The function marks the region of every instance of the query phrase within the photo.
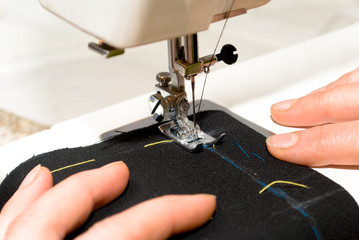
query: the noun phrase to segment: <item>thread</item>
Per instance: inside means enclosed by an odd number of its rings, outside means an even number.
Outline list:
[[[93,159],[86,161],[70,165],[64,167],[51,171],[51,173],[53,173],[64,170],[65,169],[71,168],[77,166],[85,164],[92,162],[96,161],[94,160],[96,159]]]
[[[291,202],[288,198],[288,195],[282,190],[278,188],[279,192],[269,187],[277,183],[282,183],[289,184],[305,188],[310,188],[308,186],[294,182],[277,180],[267,185],[254,177],[254,176],[250,175],[243,169],[227,158],[215,150],[205,145],[203,145],[204,148],[209,150],[217,154],[223,159],[228,162],[254,180],[264,187],[259,193],[260,194],[267,189],[271,191],[277,196],[281,198],[296,209],[298,211],[306,218],[307,218],[309,222],[312,226],[312,229],[315,235],[317,240],[321,240],[320,234],[317,229],[315,225],[317,225],[313,221],[311,217],[296,203]],[[243,148],[244,154],[245,152]],[[238,143],[237,146],[239,146]]]
[[[278,181],[274,181],[269,184],[260,191],[259,192],[260,195],[262,193],[271,186],[275,184],[281,183],[284,184],[288,184],[297,186],[305,188],[309,188],[308,186],[301,184],[293,182],[288,181],[276,180]]]
[[[165,143],[173,142],[175,140],[164,140],[162,141],[157,142],[149,144],[148,144],[144,146],[145,148],[156,145],[160,144]]]
[[[249,156],[243,148],[237,143],[236,144],[247,157],[249,158]]]
[[[214,50],[211,58],[210,63],[213,61],[216,52],[221,39],[224,31],[226,27],[229,17],[230,14],[233,8],[233,6],[235,2],[235,0],[233,0],[229,10],[228,14],[225,19],[224,24],[221,31],[220,35],[218,39]],[[197,112],[200,112],[201,108],[202,100],[203,100],[204,92],[207,80],[208,74],[210,70],[210,66],[208,66],[208,70],[205,73],[205,78],[203,86],[200,100],[198,110]]]
[[[265,162],[265,159],[264,159],[258,155],[254,153],[252,153],[252,155],[260,159],[264,162]]]

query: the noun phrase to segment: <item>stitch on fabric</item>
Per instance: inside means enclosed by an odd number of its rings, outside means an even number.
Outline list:
[[[51,173],[53,173],[64,170],[65,169],[70,168],[81,165],[86,164],[92,162],[96,161],[94,160],[96,159],[93,159],[86,161],[70,165],[64,167],[51,171]]]
[[[320,240],[320,237],[318,232],[315,226],[313,226],[313,230],[315,233],[317,239]]]
[[[249,156],[243,148],[237,143],[236,144],[247,157],[249,158]]]
[[[278,192],[269,186],[271,186],[277,183],[283,183],[290,184],[306,188],[311,188],[305,185],[287,181],[275,181],[267,185],[246,172],[245,169],[243,169],[224,156],[220,153],[213,149],[207,146],[203,145],[204,148],[209,150],[217,154],[218,155],[223,159],[230,163],[238,169],[245,173],[248,176],[257,182],[264,187],[260,192],[261,193],[267,189],[271,191],[277,196],[281,198],[287,202],[289,204],[296,209],[306,218],[307,218],[315,235],[317,240],[321,239],[320,235],[315,225],[316,225],[312,218],[299,206],[299,204],[292,200],[290,200],[289,196],[283,190],[279,189],[280,192]],[[243,148],[243,152],[246,153],[244,150]],[[236,146],[240,147],[242,149],[239,145]]]
[[[267,185],[259,180],[256,181],[264,187],[267,187],[269,191],[270,190],[271,191],[278,196],[284,199],[285,199],[285,197],[277,192],[277,191],[272,188],[267,186]]]
[[[280,192],[284,197],[288,195],[288,194],[281,189],[280,188],[276,188],[276,191],[277,189],[279,193]]]
[[[258,155],[254,153],[251,153],[252,155],[260,159],[264,162],[265,162],[265,159],[264,159]]]
[[[231,164],[237,168],[237,169],[242,170],[242,168],[237,165],[230,160],[218,153],[213,149],[205,145],[203,145],[204,148],[209,150],[217,154],[223,158],[221,159],[223,159]]]
[[[299,204],[293,199],[288,196],[288,194],[279,188],[276,189],[280,191],[279,192],[283,199],[287,201],[290,205],[299,211],[303,216],[307,218],[312,227],[312,229],[315,235],[317,240],[319,240],[321,239],[316,227],[315,220],[311,219],[313,218],[307,214],[300,205],[303,205],[303,203]]]
[[[163,140],[165,141],[161,141],[149,144],[145,145],[144,148],[145,148],[156,145],[160,144],[165,143],[173,142],[175,140]]]
[[[243,169],[228,159],[223,156],[222,155],[222,159],[223,159],[230,163],[238,169],[241,170]]]
[[[281,183],[284,184],[288,184],[297,186],[305,188],[309,188],[308,186],[301,184],[293,182],[288,181],[276,180],[278,181],[273,181],[273,182],[269,184],[260,191],[259,190],[259,194],[260,194],[270,187],[271,186],[275,184]]]
[[[304,216],[308,218],[308,216],[306,212],[301,208],[298,206],[295,207],[304,215]]]

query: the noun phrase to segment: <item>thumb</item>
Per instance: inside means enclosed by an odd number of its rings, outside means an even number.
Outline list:
[[[305,130],[296,132],[271,136],[266,141],[268,150],[272,155],[278,159],[302,165],[314,166],[337,165],[359,165],[359,160],[357,157],[359,153],[359,121],[324,125],[315,127]]]

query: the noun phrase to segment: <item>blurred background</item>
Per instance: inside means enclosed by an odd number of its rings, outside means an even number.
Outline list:
[[[47,128],[54,124],[118,103],[153,90],[156,72],[167,71],[167,45],[164,41],[126,50],[125,55],[110,59],[106,59],[87,49],[87,43],[97,40],[82,32],[43,9],[37,0],[0,0],[0,145],[13,140]],[[273,0],[265,6],[251,10],[246,14],[229,20],[220,44],[230,43],[238,47],[239,61],[245,61],[316,37],[323,34],[351,25],[359,20],[359,0]],[[200,56],[211,54],[213,51],[223,26],[223,21],[212,25],[209,30],[199,34]],[[212,69],[213,71],[226,66],[217,63]]]

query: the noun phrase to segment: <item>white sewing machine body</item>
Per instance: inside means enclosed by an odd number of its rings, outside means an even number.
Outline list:
[[[353,69],[358,66],[359,48],[357,44],[359,37],[359,23],[352,26],[275,52],[242,62],[234,66],[211,72],[211,79],[227,79],[226,85],[219,81],[214,81],[207,86],[205,97],[229,109],[233,112],[275,133],[287,132],[293,130],[280,127],[271,121],[269,109],[272,103],[285,99],[303,95],[334,80],[342,74]],[[43,6],[81,29],[114,46],[124,48],[178,36],[171,31],[183,34],[189,34],[204,30],[209,26],[214,16],[219,15],[228,8],[231,1],[189,0],[180,1],[176,0],[109,0],[100,2],[99,0],[40,0]],[[147,94],[120,103],[87,115],[57,124],[50,129],[6,145],[0,148],[0,157],[3,161],[0,170],[0,182],[12,170],[22,162],[35,155],[61,148],[83,146],[93,144],[99,141],[100,135],[117,127],[126,125],[148,116],[146,105]],[[318,170],[343,186],[352,194],[359,204],[359,192],[357,184],[358,172],[355,168],[349,169],[319,168]],[[240,1],[236,0],[234,9],[249,9],[269,2],[265,0],[255,1]],[[181,20],[163,21],[163,15],[176,19],[173,13],[163,12],[165,8],[177,11],[182,10]],[[165,24],[170,29],[167,35],[158,35],[159,28],[151,22],[156,20],[160,25]],[[244,98],[239,91],[252,93],[251,98]],[[195,20],[205,13],[209,13],[205,19]],[[203,76],[198,78],[203,81]],[[146,38],[144,33],[149,34]]]
[[[92,35],[100,39],[100,44],[90,43],[89,47],[107,57],[112,57],[123,53],[125,47],[131,47],[162,40],[168,40],[168,72],[161,72],[157,74],[156,93],[150,96],[148,102],[151,113],[156,121],[161,122],[168,119],[172,121],[159,126],[161,132],[191,152],[199,150],[203,145],[212,145],[218,141],[221,141],[224,135],[214,137],[204,133],[196,123],[196,108],[194,100],[192,105],[193,121],[188,120],[188,112],[190,108],[185,87],[185,80],[191,80],[192,98],[195,99],[195,76],[203,72],[208,73],[211,66],[220,61],[230,64],[236,63],[238,56],[235,47],[229,44],[223,46],[221,52],[217,54],[213,54],[199,58],[197,32],[208,29],[211,23],[246,13],[249,9],[260,6],[268,2],[269,0],[242,1],[236,0],[189,0],[183,1],[171,0],[136,0],[131,2],[120,0],[106,1],[106,5],[102,6],[100,2],[94,1],[86,2],[82,0],[74,2],[70,1],[47,0],[41,2],[46,8]]]
[[[112,46],[119,48],[127,48],[195,33],[208,29],[210,24],[214,21],[222,20],[231,7],[233,14],[241,14],[250,9],[258,7],[270,1],[271,0],[165,0],[108,0],[104,1],[98,0],[40,0],[41,4],[48,10],[74,25]]]

